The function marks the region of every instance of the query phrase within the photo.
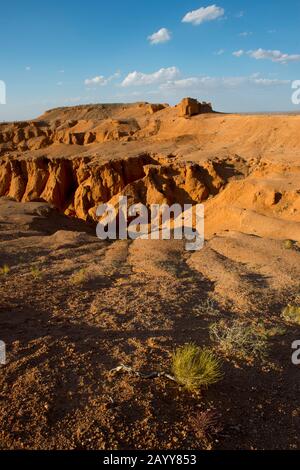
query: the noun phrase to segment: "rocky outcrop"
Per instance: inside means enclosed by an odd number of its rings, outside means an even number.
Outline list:
[[[208,113],[212,113],[213,111],[211,103],[202,102],[202,103],[198,102],[196,99],[188,98],[184,98],[178,105],[178,115],[182,117],[189,117],[200,114]]]
[[[149,104],[148,107],[148,112],[151,114],[153,114],[166,108],[169,105],[163,104]]]
[[[147,205],[165,203],[169,204],[178,203],[182,204],[202,202],[207,199],[209,195],[218,193],[225,182],[216,172],[213,163],[207,162],[201,166],[197,164],[170,162],[157,156],[151,156],[147,154],[122,160],[113,160],[100,164],[94,159],[87,158],[59,159],[38,158],[32,159],[17,159],[5,158],[0,161],[0,196],[8,196],[21,202],[45,201],[52,204],[67,215],[86,220],[96,220],[96,209],[99,204],[112,201],[118,196],[126,194],[129,198],[129,202],[141,202]]]
[[[59,122],[23,122],[12,124],[4,124],[0,125],[0,156],[10,152],[21,151],[32,151],[42,149],[54,144],[76,145],[82,146],[94,143],[102,143],[112,141],[127,141],[132,139],[135,133],[139,131],[140,127],[135,119],[108,119],[99,122],[81,121],[67,121],[63,123]]]

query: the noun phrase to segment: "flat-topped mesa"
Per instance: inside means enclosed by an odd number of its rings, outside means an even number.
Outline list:
[[[182,100],[177,106],[178,110],[178,115],[182,117],[189,117],[200,114],[208,113],[212,113],[213,111],[211,103],[204,102],[200,102],[196,99],[191,98],[187,97]]]

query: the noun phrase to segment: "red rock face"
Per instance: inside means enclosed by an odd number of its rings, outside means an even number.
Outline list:
[[[18,201],[30,202],[43,200],[52,204],[67,215],[73,216],[86,220],[96,220],[96,209],[99,204],[110,201],[114,202],[116,196],[123,195],[128,195],[132,202],[141,202],[147,205],[157,203],[191,203],[202,202],[211,194],[218,192],[224,182],[217,174],[212,163],[208,163],[204,165],[171,163],[148,155],[144,155],[123,160],[111,161],[101,164],[97,163],[94,159],[79,158],[73,159],[49,159],[45,158],[27,159],[17,159],[5,158],[0,163],[0,196],[8,196]]]

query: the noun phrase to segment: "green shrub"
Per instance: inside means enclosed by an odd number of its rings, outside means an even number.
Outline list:
[[[210,350],[206,348],[201,349],[201,348],[194,344],[187,344],[179,348],[173,353],[172,372],[176,381],[190,391],[195,391],[202,387],[206,387],[219,381],[222,377],[220,365],[220,362]]]
[[[266,356],[267,346],[267,340],[271,335],[275,336],[272,332],[265,329],[265,327],[259,324],[249,325],[244,324],[239,321],[235,321],[230,324],[223,320],[210,326],[210,334],[212,339],[217,342],[219,348],[226,356],[235,356],[241,359],[253,359],[258,358],[262,359]]]
[[[289,305],[287,307],[286,306],[282,312],[282,318],[288,322],[299,324],[300,324],[300,308],[299,306]]]

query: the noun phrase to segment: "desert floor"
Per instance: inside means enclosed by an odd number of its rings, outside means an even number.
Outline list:
[[[299,292],[300,251],[286,250],[281,242],[233,232],[221,233],[206,242],[203,251],[187,253],[181,241],[149,241],[143,240],[106,242],[96,239],[93,229],[87,230],[85,225],[58,215],[45,204],[37,203],[20,204],[3,198],[0,205],[0,261],[10,266],[10,273],[1,276],[1,337],[8,346],[8,364],[1,367],[0,445],[2,449],[132,449],[147,448],[226,449],[299,448],[300,415],[299,398],[300,369],[291,362],[291,343],[300,337],[300,328],[285,324],[280,315],[282,308],[289,302],[294,302]],[[111,374],[110,370],[122,363],[140,371],[169,370],[173,348],[188,342],[209,346],[218,352],[218,346],[209,337],[209,324],[222,320],[230,323],[236,317],[247,324],[262,320],[267,328],[278,328],[278,333],[268,339],[268,356],[264,359],[254,361],[225,356],[220,352],[224,377],[221,381],[198,394],[188,392],[166,379],[145,380],[128,374]],[[198,412],[215,409],[217,421],[205,436],[199,435],[192,419]],[[284,335],[278,327],[286,329]]]
[[[154,108],[140,103],[135,105],[95,106],[51,110],[33,122],[0,124],[0,339],[7,345],[7,364],[0,366],[0,449],[300,449],[300,368],[292,363],[292,343],[300,338],[300,325],[283,318],[282,312],[289,305],[300,306],[300,185],[299,142],[300,116],[207,114],[188,118],[179,116],[176,108],[166,107]],[[185,251],[184,241],[171,240],[100,241],[95,234],[95,209],[101,201],[115,204],[120,195],[127,195],[132,202],[155,203],[192,202],[205,204],[206,224],[204,249],[194,252]],[[221,361],[223,380],[197,392],[190,392],[168,378],[144,379],[133,374],[111,371],[122,364],[144,373],[171,370],[173,350],[189,342],[211,349]],[[218,324],[228,341],[225,345],[210,333],[212,324]],[[243,332],[250,332],[251,342],[244,341]],[[231,333],[235,342],[234,347],[228,347]],[[233,336],[237,324],[241,336]]]

